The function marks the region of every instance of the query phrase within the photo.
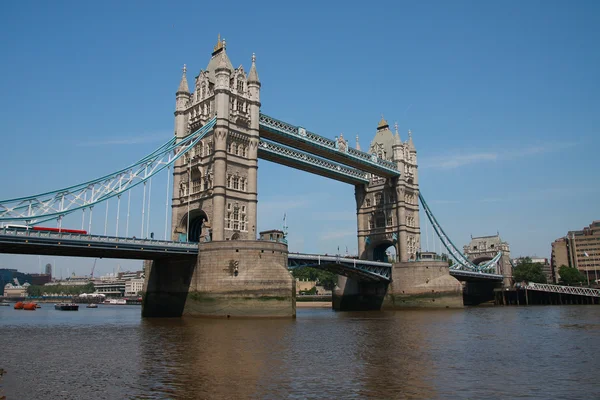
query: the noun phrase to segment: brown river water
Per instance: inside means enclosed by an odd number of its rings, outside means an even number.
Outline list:
[[[0,307],[0,367],[8,371],[0,382],[0,393],[11,399],[388,399],[589,399],[600,398],[600,306],[550,306],[471,308],[459,310],[341,313],[322,308],[298,308],[296,319],[273,320],[263,319],[141,319],[139,306],[101,306],[97,309],[80,308],[77,312],[56,311],[50,303],[35,311],[15,310],[11,307]]]

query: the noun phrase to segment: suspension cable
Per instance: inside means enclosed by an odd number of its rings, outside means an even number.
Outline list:
[[[164,240],[167,240],[167,236],[168,216],[169,196],[170,187],[170,176],[171,172],[170,167],[171,169],[170,165],[167,169],[167,182],[166,191],[165,212],[165,221],[164,236]]]
[[[104,225],[104,236],[108,235],[107,234],[107,230],[108,214],[109,206],[109,202],[107,199],[106,204],[105,222]]]
[[[151,196],[152,182],[152,178],[149,179],[148,199],[148,209],[147,214],[146,233],[145,238],[148,239],[149,235],[150,216]]]
[[[128,237],[128,233],[130,214],[130,205],[131,195],[131,191],[128,191],[128,196],[127,211],[126,226],[126,230],[125,237]]]
[[[144,226],[146,202],[146,182],[144,182],[143,189],[143,195],[142,214],[141,229],[141,233],[140,238],[143,238],[144,236]]]

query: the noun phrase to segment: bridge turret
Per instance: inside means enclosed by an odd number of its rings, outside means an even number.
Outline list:
[[[225,41],[224,39],[216,45],[213,56],[220,56],[220,60],[215,69],[215,107],[217,120],[214,130],[214,154],[213,158],[214,166],[213,207],[212,234],[212,239],[218,241],[225,240],[225,209],[227,190],[227,141],[229,129],[230,101],[231,90],[230,87],[230,78],[232,73],[231,64],[225,51]]]
[[[400,165],[400,161],[403,160],[403,148],[401,139],[399,135],[398,128],[398,124],[397,121],[394,125],[395,129],[394,144],[392,147],[393,151],[393,160],[397,162],[398,168]]]
[[[178,138],[184,138],[187,134],[187,122],[188,116],[186,112],[191,96],[189,89],[186,75],[187,69],[184,63],[183,71],[180,83],[178,89],[176,93],[176,110],[174,114],[175,116],[175,136]]]
[[[261,86],[256,67],[256,57],[254,53],[252,55],[252,63],[247,80],[248,90],[248,111],[250,119],[250,126],[248,130],[249,136],[248,165],[248,185],[247,189],[248,193],[248,236],[252,239],[256,239],[257,217],[257,180],[258,158],[259,131],[260,101],[260,90]]]

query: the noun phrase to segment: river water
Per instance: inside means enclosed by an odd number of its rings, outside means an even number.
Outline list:
[[[11,307],[0,307],[0,367],[6,370],[0,390],[9,399],[365,399],[445,398],[486,399],[520,398],[537,399],[583,399],[600,398],[600,356],[600,308],[596,306],[553,306],[470,308],[459,310],[339,313],[326,309],[298,309],[296,320],[141,319],[139,306],[101,306],[97,309],[80,308],[78,312],[58,312],[48,303],[36,311],[15,310]]]

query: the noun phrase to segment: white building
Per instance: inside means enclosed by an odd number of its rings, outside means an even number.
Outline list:
[[[131,279],[125,282],[125,296],[127,297],[132,296],[136,296],[141,292],[142,292],[144,284],[144,278],[137,278],[135,279]]]

